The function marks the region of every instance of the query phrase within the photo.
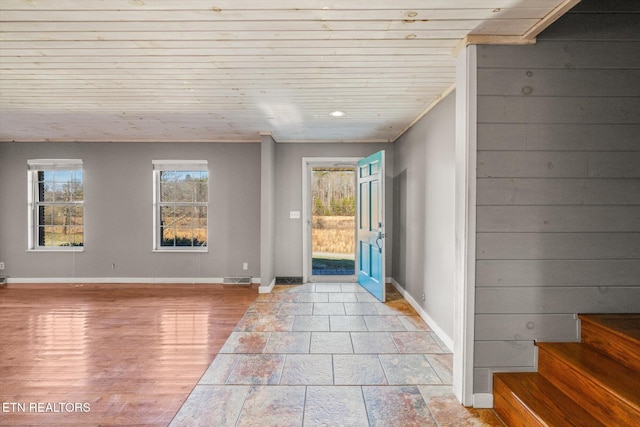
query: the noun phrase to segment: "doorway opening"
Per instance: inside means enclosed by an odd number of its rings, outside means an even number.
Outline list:
[[[355,263],[356,197],[356,168],[352,164],[343,166],[311,166],[311,276],[354,276],[356,269]]]

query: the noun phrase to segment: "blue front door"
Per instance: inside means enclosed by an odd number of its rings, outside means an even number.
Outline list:
[[[358,172],[357,238],[358,283],[366,289],[380,301],[385,302],[385,255],[384,240],[385,236],[384,211],[384,178],[385,174],[384,167],[385,160],[384,151],[380,151],[358,162]]]

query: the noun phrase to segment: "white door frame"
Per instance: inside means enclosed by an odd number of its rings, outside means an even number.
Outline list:
[[[357,162],[362,158],[358,157],[302,157],[302,175],[303,179],[302,192],[302,232],[303,276],[303,283],[307,283],[312,276],[311,267],[311,213],[312,213],[310,200],[311,188],[311,168],[318,166],[350,166],[357,167]],[[335,277],[340,281],[344,281],[344,275]],[[351,279],[355,281],[356,275]]]

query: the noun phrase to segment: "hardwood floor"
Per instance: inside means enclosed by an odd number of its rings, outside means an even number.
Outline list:
[[[0,402],[0,425],[142,425],[165,426],[169,423],[224,343],[234,327],[257,296],[257,287],[210,285],[144,285],[138,284],[72,285],[51,284],[47,285],[12,285],[0,289]]]

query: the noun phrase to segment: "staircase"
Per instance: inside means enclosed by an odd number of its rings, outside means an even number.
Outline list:
[[[640,314],[618,315],[580,315],[582,335],[580,343],[538,343],[538,373],[494,373],[494,409],[509,427],[562,426],[594,427],[601,426],[640,426]]]

